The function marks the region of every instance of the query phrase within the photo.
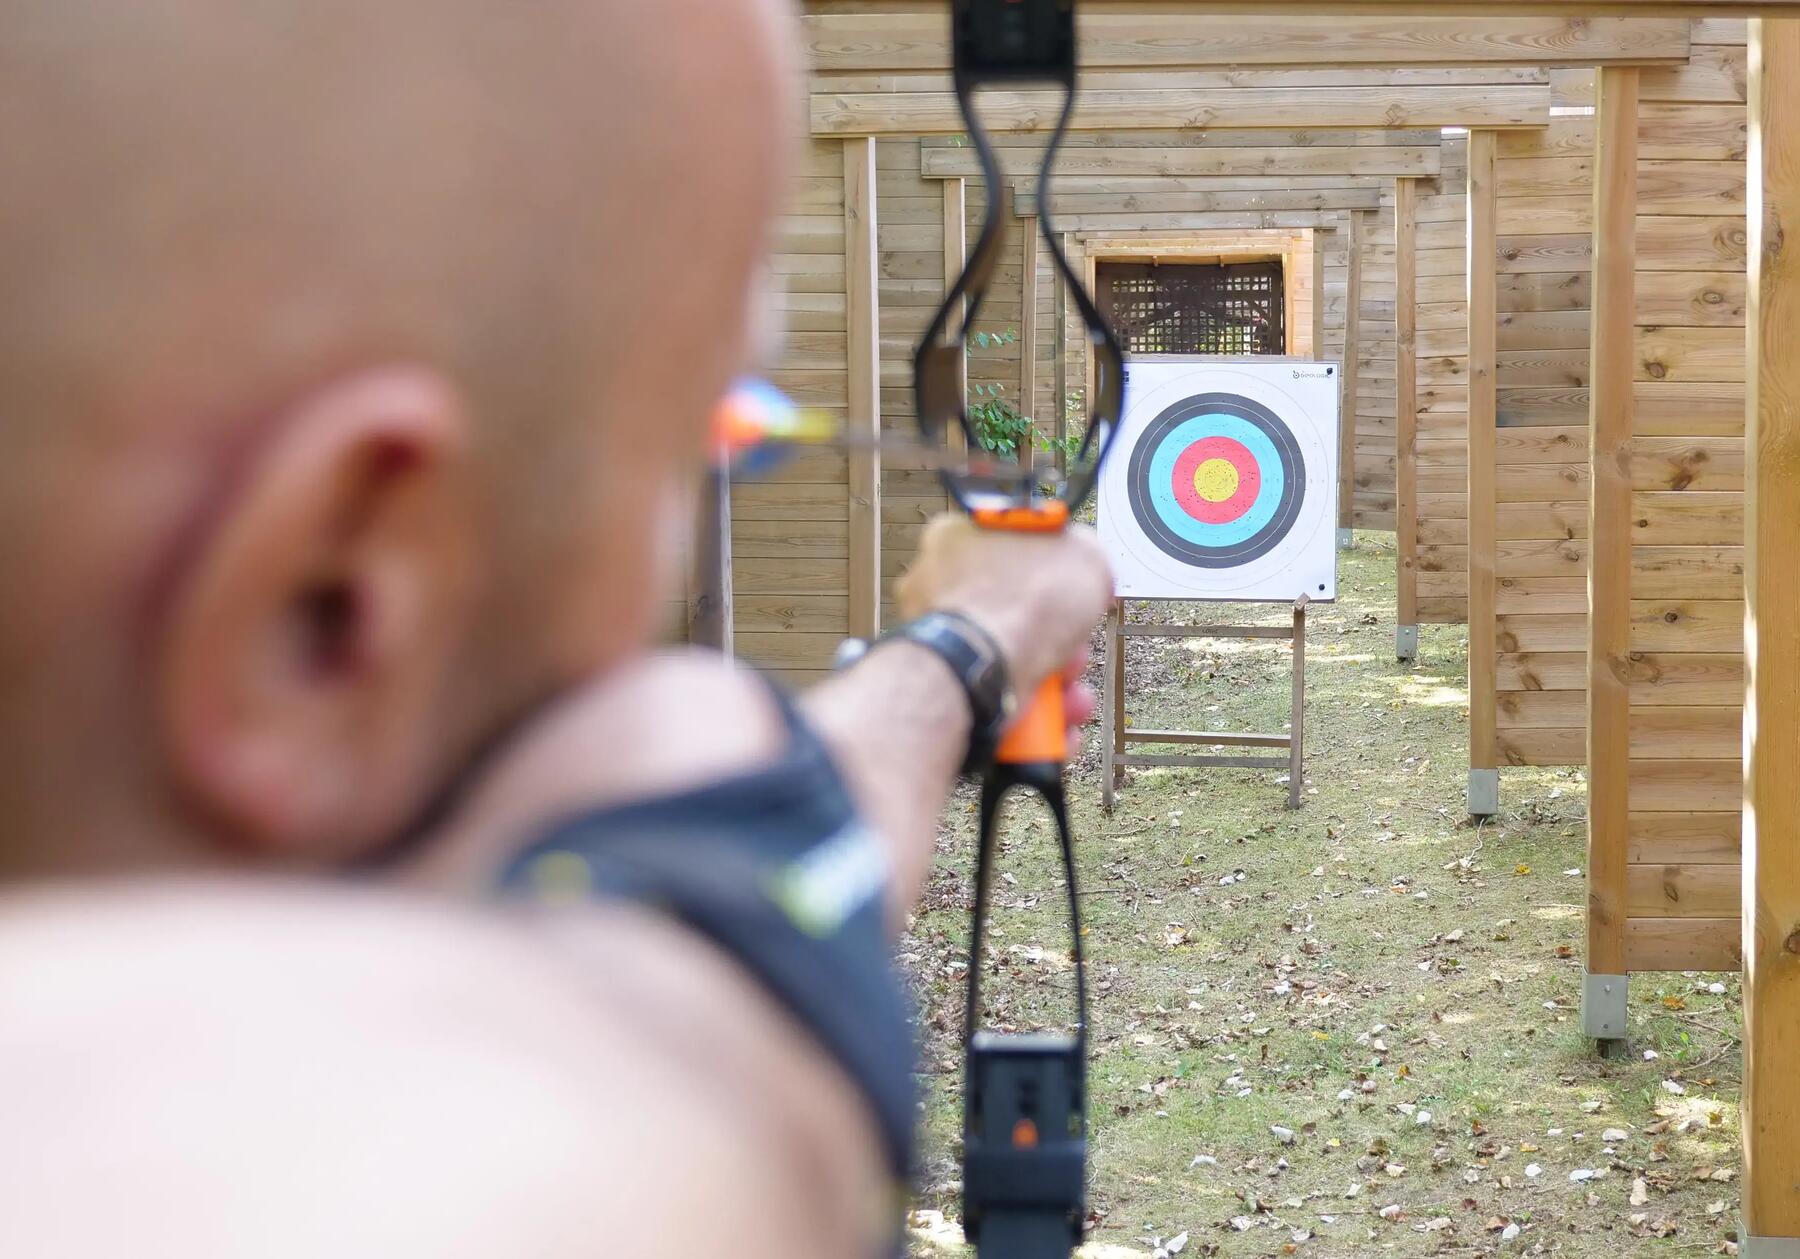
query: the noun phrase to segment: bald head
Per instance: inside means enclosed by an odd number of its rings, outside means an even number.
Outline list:
[[[776,0],[555,0],[521,6],[464,0],[5,0],[0,11],[0,566],[10,585],[0,621],[0,739],[44,759],[0,783],[0,809],[45,816],[42,789],[67,790],[101,756],[136,794],[181,796],[182,754],[163,748],[171,701],[162,657],[185,596],[232,587],[222,540],[259,555],[234,529],[264,486],[321,481],[346,500],[323,511],[322,535],[397,512],[415,550],[442,542],[441,573],[408,598],[443,598],[443,666],[463,679],[407,682],[447,745],[473,741],[507,709],[605,659],[643,629],[651,536],[710,400],[741,363],[748,296],[778,186],[786,37]],[[425,791],[458,750],[410,750],[407,791]],[[351,588],[331,597],[333,619],[375,595]],[[316,539],[294,571],[339,565]],[[289,447],[314,424],[306,469]],[[345,447],[337,463],[319,454],[329,433]],[[385,372],[374,391],[353,389],[361,374]]]

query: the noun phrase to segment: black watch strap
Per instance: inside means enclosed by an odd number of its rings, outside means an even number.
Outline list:
[[[955,612],[933,611],[888,631],[881,641],[905,641],[924,647],[942,659],[962,685],[972,716],[968,753],[961,768],[964,773],[975,773],[990,764],[999,741],[1014,714],[1014,694],[1006,661],[993,637],[974,620]],[[848,665],[864,653],[840,653],[840,661]]]

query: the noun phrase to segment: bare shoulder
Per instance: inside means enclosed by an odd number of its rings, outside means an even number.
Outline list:
[[[779,755],[787,738],[782,715],[771,688],[753,673],[714,654],[683,650],[647,656],[595,681],[542,712],[511,741],[504,756],[487,766],[451,822],[408,872],[418,882],[439,886],[487,885],[495,869],[546,823],[583,810],[621,801],[683,791],[769,763]]]
[[[202,884],[0,899],[0,1108],[15,1139],[0,1144],[0,1210],[12,1251],[50,1258],[109,1254],[465,1256],[624,1253],[810,1254],[806,1246],[762,1249],[758,1219],[831,1220],[802,1179],[816,1133],[795,1138],[757,1109],[730,1105],[736,1087],[764,1094],[793,1086],[754,1078],[781,1042],[745,1056],[731,1053],[734,1032],[703,1017],[673,1024],[659,1010],[702,1002],[751,1020],[741,1034],[760,1044],[775,1015],[694,942],[653,918],[587,913],[574,933],[430,902],[333,888]],[[675,986],[656,995],[594,971],[594,950]],[[670,1040],[670,1034],[718,1038],[714,1056]]]

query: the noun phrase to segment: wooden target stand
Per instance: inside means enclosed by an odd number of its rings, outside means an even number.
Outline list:
[[[1102,705],[1102,740],[1105,750],[1102,800],[1107,811],[1113,809],[1116,792],[1124,786],[1126,770],[1133,767],[1289,769],[1288,809],[1300,809],[1303,799],[1305,668],[1308,597],[1302,596],[1292,607],[1292,626],[1193,625],[1189,626],[1134,624],[1127,619],[1126,600],[1116,600],[1107,616],[1105,639],[1105,692]],[[1292,646],[1291,725],[1289,734],[1243,733],[1130,729],[1126,721],[1124,640],[1132,638],[1251,640],[1288,640]],[[1234,755],[1207,753],[1132,753],[1131,745],[1173,745],[1212,749],[1239,748],[1245,751]]]

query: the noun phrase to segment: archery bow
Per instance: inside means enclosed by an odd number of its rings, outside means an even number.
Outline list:
[[[1068,1255],[1081,1238],[1085,1217],[1087,1002],[1075,866],[1062,777],[1068,751],[1064,679],[1048,679],[1003,739],[983,782],[965,1028],[964,1162],[964,1230],[982,1255],[1021,1259]],[[1064,89],[1064,104],[1043,161],[1038,188],[1043,236],[1084,322],[1096,369],[1086,431],[1065,473],[1053,478],[989,474],[976,465],[942,471],[949,493],[981,528],[1042,533],[1062,530],[1091,494],[1123,413],[1123,354],[1112,332],[1068,262],[1050,218],[1052,169],[1075,106],[1077,58],[1074,0],[952,0],[955,90],[988,188],[986,217],[972,255],[917,349],[914,365],[916,404],[926,445],[941,446],[952,423],[959,424],[972,451],[981,446],[967,408],[961,369],[968,338],[998,264],[1004,237],[999,163],[974,108],[974,94],[985,84],[1047,83]],[[981,956],[1000,805],[1014,789],[1034,791],[1044,799],[1056,825],[1067,888],[1078,1019],[1073,1034],[1005,1035],[979,1030]]]

